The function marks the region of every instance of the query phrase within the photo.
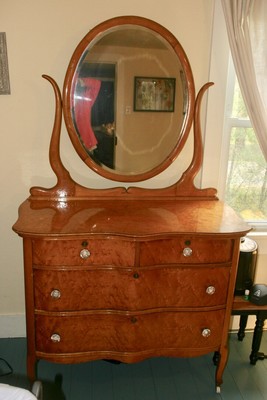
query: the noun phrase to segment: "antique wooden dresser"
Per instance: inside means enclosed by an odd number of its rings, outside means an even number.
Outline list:
[[[189,62],[179,42],[166,29],[154,22],[140,17],[119,17],[104,22],[89,32],[76,49],[68,67],[63,90],[63,102],[58,86],[52,78],[44,76],[52,85],[55,93],[56,107],[55,119],[50,148],[50,164],[57,177],[57,185],[50,189],[31,187],[30,196],[19,208],[19,217],[13,228],[23,239],[25,279],[27,336],[27,365],[29,379],[35,379],[37,361],[41,359],[63,363],[73,363],[102,359],[133,363],[149,357],[191,357],[215,352],[217,356],[215,384],[219,393],[228,352],[227,342],[239,253],[240,238],[248,232],[248,227],[231,208],[217,199],[215,189],[197,189],[193,183],[202,163],[202,145],[199,119],[201,98],[210,84],[204,85],[195,101],[194,85]],[[176,77],[176,108],[180,113],[181,122],[175,120],[175,129],[180,130],[172,150],[162,155],[159,162],[143,170],[138,156],[136,173],[111,170],[97,161],[92,148],[86,148],[82,124],[75,105],[83,95],[78,91],[77,80],[87,76],[86,67],[98,38],[108,40],[118,30],[120,38],[141,35],[137,47],[145,35],[156,38],[180,62],[179,71]],[[194,120],[194,152],[191,164],[174,185],[159,189],[144,189],[133,186],[102,189],[85,188],[74,181],[62,163],[59,150],[62,104],[66,125],[75,149],[86,164],[103,177],[122,182],[135,182],[151,178],[168,167],[182,149]],[[120,92],[117,88],[116,143],[120,146],[119,118]],[[162,108],[154,117],[175,119],[173,114]],[[137,110],[130,115],[149,119],[149,114]],[[144,74],[137,62],[135,75]],[[185,96],[179,106],[181,92]]]

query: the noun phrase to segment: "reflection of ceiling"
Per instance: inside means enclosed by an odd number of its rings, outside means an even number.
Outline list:
[[[97,45],[105,45],[134,47],[141,48],[162,49],[166,49],[167,45],[163,41],[163,40],[158,34],[147,29],[141,28],[123,28],[114,31],[109,33],[101,38],[97,43]]]

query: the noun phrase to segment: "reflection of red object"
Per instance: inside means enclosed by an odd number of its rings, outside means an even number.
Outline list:
[[[79,82],[81,85],[81,90],[77,94],[77,86],[76,89],[74,104],[74,111],[77,129],[86,148],[93,151],[97,144],[97,140],[91,126],[91,110],[100,90],[101,81],[96,79],[90,78],[79,78]]]

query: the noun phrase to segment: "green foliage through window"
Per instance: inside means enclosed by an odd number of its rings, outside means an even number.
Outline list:
[[[248,117],[246,110],[238,84],[236,84],[234,92],[231,122],[230,144],[226,188],[226,202],[230,205],[246,220],[252,222],[267,222],[267,165],[253,128],[247,126]]]

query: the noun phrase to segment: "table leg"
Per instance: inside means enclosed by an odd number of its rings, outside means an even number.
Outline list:
[[[245,336],[245,331],[247,323],[248,317],[248,315],[242,315],[240,316],[239,329],[238,334],[237,334],[239,342],[240,341],[242,341]]]
[[[258,354],[261,342],[265,317],[259,312],[257,316],[256,322],[254,330],[252,345],[252,350],[250,356],[250,363],[253,365],[255,365],[259,357]]]

